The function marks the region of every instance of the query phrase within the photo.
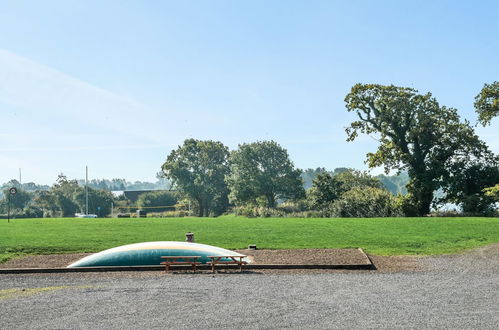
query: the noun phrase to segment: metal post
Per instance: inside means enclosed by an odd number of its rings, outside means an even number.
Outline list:
[[[114,216],[114,205],[112,201],[111,203],[111,218],[115,217]]]
[[[10,208],[11,198],[10,194],[11,195],[9,191],[8,198],[8,223],[10,223]]]
[[[86,175],[85,184],[86,200],[86,207],[85,214],[88,215],[88,166],[86,166]]]

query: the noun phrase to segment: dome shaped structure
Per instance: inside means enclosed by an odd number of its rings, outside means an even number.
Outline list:
[[[159,265],[163,260],[160,256],[200,256],[199,262],[205,263],[211,260],[207,256],[243,256],[242,254],[221,248],[203,244],[171,241],[159,241],[157,242],[148,242],[125,245],[109,249],[86,257],[68,266],[68,268],[81,267],[116,266],[140,266]]]

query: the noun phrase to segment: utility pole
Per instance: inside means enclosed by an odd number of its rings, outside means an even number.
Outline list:
[[[10,223],[10,202],[11,198],[10,195],[11,195],[9,191],[8,198],[8,223]]]
[[[13,187],[9,189],[8,196],[8,223],[10,223],[10,216],[11,200],[12,196],[16,194],[17,193],[17,189],[14,187]]]
[[[21,186],[22,185],[21,168],[19,168],[19,185]]]
[[[88,166],[86,166],[86,175],[85,184],[86,200],[86,205],[85,214],[88,215]]]

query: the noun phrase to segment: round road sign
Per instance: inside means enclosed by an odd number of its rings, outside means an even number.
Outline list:
[[[9,189],[9,193],[12,195],[15,195],[17,193],[17,189],[14,187],[13,187]]]

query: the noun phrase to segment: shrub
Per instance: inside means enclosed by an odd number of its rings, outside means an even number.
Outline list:
[[[402,210],[396,199],[391,193],[384,189],[369,187],[355,187],[344,193],[338,200],[331,203],[328,209],[326,209],[324,215],[332,217],[395,217],[402,216],[403,214]]]
[[[140,208],[150,208],[154,207],[157,212],[165,211],[174,210],[174,206],[178,200],[176,193],[168,191],[155,191],[146,193],[140,195],[137,201],[137,206]]]
[[[154,212],[148,213],[147,216],[148,217],[162,218],[179,217],[184,217],[189,216],[189,212],[184,210],[178,210],[176,211]]]

